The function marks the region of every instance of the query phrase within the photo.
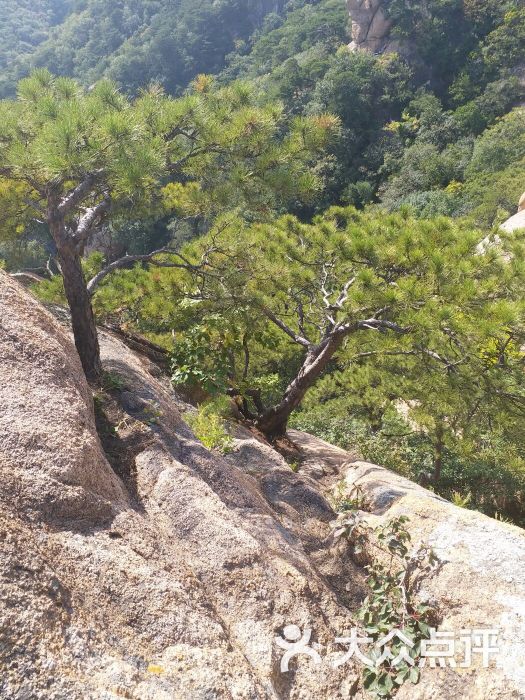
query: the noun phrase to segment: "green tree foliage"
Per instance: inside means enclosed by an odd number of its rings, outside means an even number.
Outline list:
[[[523,52],[523,9],[517,0],[494,3],[482,0],[388,0],[387,10],[394,20],[393,38],[401,42],[401,56],[373,56],[348,53],[347,12],[344,0],[223,0],[181,0],[175,4],[164,0],[124,0],[110,4],[106,0],[56,1],[51,12],[51,1],[25,8],[19,24],[37,22],[48,27],[46,40],[36,31],[38,47],[22,48],[19,61],[15,49],[4,79],[5,91],[14,91],[16,80],[35,66],[44,66],[58,74],[75,76],[88,86],[106,75],[127,92],[135,94],[152,80],[163,85],[168,92],[179,95],[198,73],[219,73],[224,84],[238,77],[256,79],[262,93],[284,102],[287,113],[310,115],[328,111],[340,118],[342,127],[339,141],[333,145],[331,162],[326,163],[327,188],[320,209],[337,202],[362,206],[377,199],[378,188],[383,191],[391,175],[402,183],[415,158],[415,175],[404,193],[394,188],[384,196],[387,207],[403,197],[423,215],[464,213],[465,205],[442,191],[450,182],[460,181],[470,141],[518,102],[524,89],[519,79]],[[447,142],[419,148],[417,132],[401,140],[388,129],[388,124],[402,120],[402,115],[422,87],[440,100],[444,114],[451,115],[455,126]],[[427,159],[436,166],[424,174],[418,166]],[[5,46],[13,46],[15,32],[5,37]],[[405,166],[392,170],[392,162]]]
[[[0,69],[5,70],[11,62],[17,59],[22,55],[30,53],[37,46],[46,39],[51,27],[61,21],[67,10],[69,4],[68,0],[4,0],[0,7],[0,25],[1,31],[0,54]]]
[[[334,148],[327,193],[323,205],[339,202],[361,205],[375,200],[378,186],[383,190],[392,175],[405,188],[404,192],[396,191],[396,186],[384,196],[387,207],[403,198],[425,215],[463,213],[455,199],[438,191],[461,178],[462,170],[467,163],[472,140],[515,105],[523,91],[517,76],[522,46],[519,3],[515,0],[495,4],[480,0],[410,0],[389,0],[386,8],[394,21],[393,38],[401,43],[401,56],[374,56],[349,53],[346,49],[347,38],[342,35],[344,3],[325,1],[291,11],[278,25],[254,36],[250,45],[231,56],[223,79],[242,74],[257,77],[264,90],[283,99],[291,112],[309,114],[324,109],[340,117],[342,125],[341,139]],[[389,124],[402,121],[402,112],[421,121],[421,127],[393,134]],[[439,105],[440,117],[421,104],[420,90],[424,86],[427,97]],[[418,165],[425,165],[429,157],[429,172],[422,172]],[[412,174],[412,160],[418,160]]]
[[[463,397],[469,384],[479,384],[482,399],[520,384],[522,355],[517,349],[523,314],[520,288],[523,278],[523,254],[521,238],[509,242],[513,263],[508,263],[498,247],[479,254],[480,232],[442,219],[419,221],[400,215],[376,216],[351,209],[332,209],[309,226],[289,216],[273,223],[248,226],[232,221],[185,249],[184,254],[196,265],[205,260],[196,273],[157,270],[150,274],[150,290],[158,286],[157,294],[165,298],[170,290],[175,299],[168,325],[184,327],[189,307],[193,318],[214,312],[225,320],[208,324],[201,351],[198,336],[192,336],[192,346],[178,346],[177,362],[189,376],[213,372],[213,367],[223,367],[219,388],[226,386],[262,429],[269,433],[281,431],[293,410],[299,407],[309,389],[331,368],[340,367],[349,381],[365,384],[370,363],[384,383],[367,402],[377,412],[378,398],[416,403],[431,416],[427,421],[452,420],[454,415],[463,429],[472,405]],[[266,397],[276,402],[266,407],[260,387],[250,381],[278,374],[275,383],[266,385]],[[496,359],[502,341],[510,334],[502,361]],[[287,362],[275,363],[274,358],[284,351]],[[141,312],[137,289],[135,309]],[[370,391],[378,387],[376,379],[369,384]],[[148,318],[152,312],[150,302],[146,302]]]
[[[326,0],[314,3],[303,2],[289,3],[290,11],[285,15],[269,15],[264,25],[252,35],[249,42],[240,45],[238,50],[227,58],[227,66],[222,75],[227,80],[240,75],[254,78],[275,72],[274,78],[280,81],[298,79],[293,74],[293,69],[301,73],[304,82],[303,89],[313,85],[318,74],[328,65],[330,57],[346,40],[347,13],[344,4],[338,0]]]
[[[402,122],[392,125],[393,133],[389,153],[383,167],[390,172],[390,178],[381,188],[382,202],[392,210],[407,204],[420,216],[432,216],[438,214],[472,217],[478,225],[488,228],[503,221],[516,211],[517,203],[525,187],[525,124],[523,108],[518,108],[499,119],[477,138],[461,136],[462,128],[456,113],[444,111],[435,97],[427,95],[414,102]]]
[[[502,513],[519,523],[525,520],[522,368],[522,235],[483,251],[477,246],[488,230],[512,213],[525,186],[525,124],[519,104],[523,97],[524,10],[519,0],[388,0],[400,53],[376,56],[348,51],[347,16],[344,0],[196,0],[43,1],[2,5],[1,93],[12,95],[17,78],[38,65],[78,78],[84,85],[40,71],[20,84],[18,98],[0,103],[0,202],[2,210],[0,254],[10,269],[44,266],[49,256],[58,256],[63,273],[38,287],[44,299],[70,299],[79,350],[89,374],[98,357],[93,312],[157,340],[172,352],[174,382],[206,394],[226,394],[237,402],[239,411],[273,437],[282,433],[293,410],[293,422],[436,489],[491,514]],[[354,204],[366,212],[338,208],[313,216],[332,204]],[[221,432],[222,424],[214,417],[207,432]],[[255,82],[231,84],[238,76]],[[221,73],[215,80],[200,74]]]
[[[237,43],[247,40],[269,12],[283,11],[286,3],[280,0],[227,0],[217,3],[206,0],[119,0],[115,3],[104,0],[83,0],[73,3],[66,0],[48,0],[23,7],[24,17],[17,19],[18,3],[9,6],[6,39],[8,48],[14,43],[8,32],[11,26],[16,26],[21,37],[29,36],[32,27],[41,27],[26,43],[16,42],[10,52],[13,63],[6,78],[4,92],[13,91],[17,80],[35,67],[45,67],[57,74],[75,77],[88,85],[105,76],[116,80],[123,89],[134,93],[152,81],[160,82],[171,93],[180,92],[200,72],[218,72],[224,65],[225,56],[234,50]],[[62,11],[53,15],[53,7]]]
[[[40,71],[20,82],[17,100],[0,102],[0,174],[5,178],[4,197],[7,211],[21,211],[24,218],[44,218],[55,245],[71,311],[77,347],[87,375],[94,378],[100,375],[99,351],[90,299],[96,284],[108,273],[135,260],[129,256],[113,262],[87,286],[80,260],[100,223],[110,218],[120,221],[141,216],[163,207],[197,216],[212,216],[225,207],[237,206],[244,212],[260,219],[291,199],[314,195],[320,181],[307,166],[337,125],[333,118],[296,119],[287,133],[280,130],[284,127],[282,108],[277,104],[260,104],[249,85],[239,83],[215,92],[209,79],[201,75],[193,93],[176,101],[154,87],[131,103],[110,82],[102,82],[86,93],[71,79],[55,78],[47,71]],[[4,221],[4,237],[12,237],[21,225],[15,214]],[[166,183],[162,202],[160,184]]]

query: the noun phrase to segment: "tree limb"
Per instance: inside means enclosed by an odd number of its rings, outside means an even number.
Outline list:
[[[76,229],[73,234],[73,237],[78,246],[83,246],[87,242],[93,230],[94,225],[100,217],[104,215],[110,208],[111,202],[109,195],[106,195],[103,200],[96,205],[87,209],[79,221]]]
[[[410,332],[410,328],[405,328],[393,322],[381,319],[373,318],[359,321],[355,324],[347,324],[351,330],[354,325],[361,330],[391,330],[400,334],[406,334]]]
[[[350,289],[356,281],[356,277],[354,276],[347,281],[344,286],[342,290],[340,295],[337,300],[331,307],[335,310],[341,310],[345,302],[347,301]]]
[[[297,334],[286,324],[273,313],[270,309],[266,307],[262,307],[262,311],[266,317],[270,320],[298,344],[308,349],[313,345],[308,339],[301,336]]]
[[[178,253],[168,248],[161,248],[148,254],[126,255],[116,260],[109,264],[100,271],[88,282],[87,287],[89,294],[93,295],[103,280],[114,271],[120,269],[124,269],[138,262],[148,262],[153,264],[158,267],[170,267],[189,270],[188,269],[194,270],[198,268],[190,263]],[[179,263],[168,261],[155,261],[155,257],[162,254],[168,254],[175,255],[183,261]]]
[[[88,174],[81,183],[74,188],[71,192],[62,199],[58,207],[59,214],[64,217],[72,211],[91,193],[94,185],[102,173],[104,171],[100,170]]]

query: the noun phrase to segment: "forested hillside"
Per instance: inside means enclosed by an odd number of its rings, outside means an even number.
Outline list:
[[[159,81],[173,94],[184,88],[198,72],[216,73],[222,69],[226,55],[248,39],[270,13],[282,13],[288,3],[284,0],[229,0],[217,3],[206,0],[119,0],[111,3],[104,0],[47,0],[35,3],[6,2],[0,11],[0,43],[8,49],[0,54],[0,68],[8,69],[0,87],[6,95],[14,90],[17,79],[33,67],[46,67],[56,74],[74,76],[88,85],[104,75],[117,81],[123,89],[134,92],[151,81]]]
[[[391,35],[395,44],[390,52],[377,56],[364,52],[351,54],[343,48],[348,39],[348,26],[344,21],[344,3],[337,0],[326,0],[297,9],[278,27],[253,38],[249,52],[231,57],[224,75],[227,80],[238,76],[256,78],[264,92],[284,101],[291,113],[311,114],[326,111],[341,117],[342,135],[335,149],[325,204],[336,200],[361,205],[381,198],[389,208],[406,202],[423,214],[463,214],[476,208],[484,198],[475,174],[476,164],[469,168],[476,140],[484,130],[522,101],[525,94],[525,10],[518,0],[494,3],[483,0],[426,0],[416,3],[403,0],[389,0],[383,4],[394,23]],[[505,216],[515,207],[516,186],[508,190],[508,176],[504,186],[496,185],[489,217],[501,205]],[[521,159],[519,145],[514,154],[506,153],[514,164]],[[490,166],[493,171],[511,164],[500,160]],[[464,192],[460,183],[469,183]]]
[[[333,113],[341,119],[341,134],[326,165],[326,185],[320,208],[335,202],[360,205],[381,200],[390,208],[406,203],[420,213],[458,215],[478,210],[480,222],[486,224],[510,214],[520,186],[509,183],[508,162],[492,164],[498,181],[487,205],[483,180],[473,159],[476,139],[500,117],[519,104],[525,94],[525,11],[518,0],[494,3],[483,0],[424,0],[415,4],[404,0],[388,0],[382,4],[388,17],[394,24],[391,32],[392,50],[380,56],[346,51],[350,28],[345,0],[227,0],[218,4],[207,0],[139,0],[111,3],[100,0],[50,0],[46,2],[3,4],[0,37],[0,67],[5,67],[0,92],[13,94],[17,79],[35,67],[45,67],[55,74],[73,76],[87,86],[106,75],[131,95],[154,80],[172,94],[181,93],[198,73],[219,74],[223,83],[239,78],[255,80],[262,94],[283,101],[289,114]],[[513,168],[521,159],[519,146],[512,156]]]
[[[23,56],[30,53],[49,36],[51,27],[60,23],[68,13],[71,4],[70,0],[4,0],[0,7],[0,70],[4,71]]]
[[[278,442],[292,423],[374,459],[464,505],[525,524],[524,258],[522,233],[500,233],[496,227],[514,213],[525,186],[525,10],[520,0],[386,0],[380,4],[386,29],[378,53],[348,48],[354,32],[344,0],[226,0],[132,1],[80,0],[66,3],[19,3],[3,17],[0,59],[5,67],[0,108],[0,202],[3,214],[0,255],[7,270],[37,276],[36,291],[44,300],[70,304],[78,351],[87,375],[96,382],[102,376],[95,320],[104,321],[146,336],[169,352],[172,382],[204,405],[196,420],[202,437],[223,446],[223,410]]]

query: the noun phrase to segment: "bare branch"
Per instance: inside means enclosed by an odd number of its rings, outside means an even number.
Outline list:
[[[341,310],[346,301],[347,301],[350,289],[356,281],[356,277],[354,276],[346,282],[342,290],[340,295],[335,303],[332,308],[337,310]]]
[[[46,213],[44,208],[37,202],[29,198],[24,198],[24,203],[29,207],[33,209],[37,212],[43,217],[45,217]]]
[[[124,269],[138,262],[148,262],[158,267],[166,267],[190,270],[196,270],[197,266],[191,264],[180,254],[168,248],[161,248],[148,254],[126,255],[116,260],[109,264],[100,271],[88,282],[87,287],[89,294],[93,295],[103,280],[110,274],[116,270],[120,269]],[[179,263],[169,261],[156,261],[155,257],[162,254],[170,254],[176,256],[183,261]]]
[[[328,266],[325,262],[322,269],[322,278],[320,284],[320,289],[322,294],[325,307],[329,310],[333,307],[330,300],[330,294],[326,288],[327,280],[328,282],[329,272]]]
[[[208,145],[206,146],[194,147],[184,156],[173,162],[169,162],[167,167],[169,172],[173,173],[179,169],[193,158],[200,156],[200,155],[209,153],[224,154],[228,152],[226,150],[215,145]]]
[[[46,263],[46,269],[48,273],[50,278],[52,278],[54,277],[56,273],[53,272],[51,268],[51,262],[52,258],[50,257],[49,257]]]
[[[298,318],[298,323],[299,331],[303,337],[306,337],[305,326],[305,320],[304,309],[302,301],[299,299],[297,302],[296,310]]]
[[[274,314],[271,310],[266,307],[262,307],[262,311],[269,320],[270,320],[298,344],[306,348],[311,348],[312,344],[309,340],[297,334],[286,324]]]
[[[87,209],[79,221],[73,236],[74,240],[81,246],[87,242],[93,230],[94,225],[109,209],[111,202],[109,195],[106,195],[103,200],[96,205]]]
[[[93,187],[104,171],[99,170],[88,174],[82,182],[78,185],[67,195],[62,199],[58,207],[59,213],[61,216],[65,216],[73,211],[75,207],[81,203],[92,191]]]
[[[243,334],[242,342],[244,354],[243,380],[246,381],[249,373],[250,359],[250,355],[248,339],[247,334]]]
[[[364,330],[391,330],[400,334],[406,334],[410,332],[410,328],[405,328],[393,322],[381,319],[373,318],[360,321],[354,324],[347,324],[351,329],[354,325],[357,329]]]
[[[412,350],[402,351],[372,351],[360,353],[351,358],[350,362],[371,357],[385,356],[408,356],[417,357],[419,353],[425,355],[445,366],[446,370],[451,370],[467,361],[467,356],[457,361],[452,361],[427,348],[423,348],[419,347]]]

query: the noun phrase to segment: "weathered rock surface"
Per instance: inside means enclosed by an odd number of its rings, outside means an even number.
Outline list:
[[[424,595],[438,606],[445,628],[500,627],[503,652],[498,670],[425,669],[421,685],[402,688],[401,696],[430,699],[523,697],[525,534],[520,530],[456,507],[379,467],[357,463],[351,455],[303,433],[292,434],[307,456],[297,474],[268,446],[239,429],[231,455],[212,454],[196,441],[180,414],[186,409],[155,366],[106,332],[101,337],[105,369],[120,377],[121,388],[113,392],[119,421],[105,433],[100,411],[111,411],[98,400],[98,423],[110,463],[96,433],[91,397],[68,333],[23,289],[0,272],[0,669],[0,699],[102,700],[123,697],[139,700],[362,698],[358,685],[359,668],[349,663],[335,670],[332,663],[342,652],[333,639],[356,625],[351,615],[364,594],[362,570],[353,563],[343,543],[334,541],[330,522],[334,517],[328,496],[343,477],[349,490],[357,480],[370,500],[371,511],[366,517],[378,522],[401,512],[409,514],[415,534],[432,542],[442,563],[438,572],[425,586]],[[289,623],[312,629],[312,639],[325,659],[320,666],[302,656],[287,675],[280,672],[281,651],[273,641]]]
[[[525,210],[521,210],[516,214],[511,217],[501,225],[502,229],[510,233],[517,230],[525,228]]]
[[[107,461],[95,431],[92,404],[74,347],[63,328],[25,291],[0,272],[0,514],[0,668],[0,698],[66,700],[126,697],[138,700],[184,698],[275,698],[350,697],[357,675],[351,664],[339,669],[305,663],[289,674],[279,672],[281,653],[272,641],[290,623],[312,628],[315,642],[329,647],[339,630],[348,628],[352,619],[336,585],[354,581],[353,596],[359,588],[360,573],[351,562],[331,561],[325,573],[323,555],[316,564],[316,553],[330,550],[330,507],[311,480],[295,475],[280,457],[248,436],[237,440],[235,452],[226,460],[201,447],[181,418],[172,389],[155,376],[154,368],[109,334],[101,336],[105,367],[122,378],[128,410],[118,431],[122,442],[133,437],[134,469],[118,480]],[[256,461],[267,468],[257,477],[251,473]]]
[[[0,353],[1,371],[0,394],[0,468],[3,474],[0,484],[0,496],[4,503],[10,502],[23,510],[33,520],[45,519],[56,523],[69,519],[101,520],[126,501],[124,490],[102,454],[95,430],[92,396],[84,380],[77,355],[58,323],[28,295],[20,292],[20,286],[3,273],[0,288]]]
[[[439,561],[438,572],[426,580],[421,592],[422,597],[437,604],[441,614],[440,629],[458,634],[463,630],[497,630],[499,652],[492,657],[496,664],[483,669],[481,654],[473,654],[472,668],[425,669],[420,684],[415,687],[404,686],[396,697],[425,700],[449,697],[470,700],[496,698],[500,699],[525,697],[525,543],[525,533],[522,529],[499,522],[475,512],[459,508],[407,480],[373,464],[355,462],[345,467],[345,478],[349,492],[358,485],[368,497],[372,513],[366,517],[373,524],[383,522],[387,518],[408,514],[414,542],[423,542],[432,546]],[[463,656],[461,652],[456,658],[459,666]]]
[[[390,33],[393,23],[385,14],[383,0],[347,0],[347,5],[351,20],[351,27],[352,41],[349,47],[352,50],[361,50],[373,53],[382,53],[388,46]]]
[[[522,229],[525,229],[525,192],[521,197],[518,205],[518,209],[517,213],[505,221],[501,226],[501,228],[509,233]]]

